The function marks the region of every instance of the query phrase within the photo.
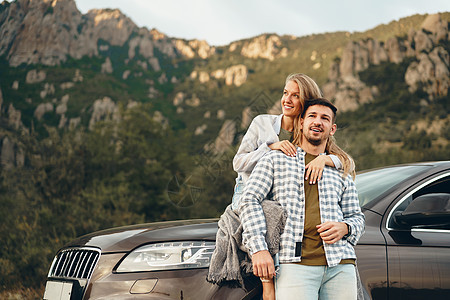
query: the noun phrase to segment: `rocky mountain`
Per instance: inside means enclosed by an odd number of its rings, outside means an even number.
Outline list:
[[[345,48],[341,58],[331,66],[328,76],[329,81],[322,87],[327,98],[334,99],[337,106],[343,111],[354,110],[358,108],[360,104],[371,102],[379,92],[376,86],[368,86],[360,80],[358,73],[365,70],[371,65],[378,65],[383,62],[400,63],[406,59],[412,59],[405,74],[405,81],[408,85],[411,92],[415,92],[421,85],[431,99],[440,96],[447,96],[450,81],[449,72],[449,53],[439,42],[448,43],[448,22],[441,19],[440,15],[430,15],[423,22],[419,30],[410,29],[406,39],[401,37],[393,37],[384,42],[371,38],[364,40],[349,42]]]
[[[18,66],[22,64],[39,64],[51,66],[58,65],[65,62],[68,57],[79,59],[86,55],[92,57],[108,50],[109,46],[123,47],[127,42],[128,54],[128,59],[132,59],[136,54],[136,49],[146,59],[145,63],[157,71],[161,68],[155,50],[169,57],[185,56],[191,58],[197,55],[205,59],[215,50],[202,41],[191,41],[187,44],[180,40],[176,41],[155,30],[149,30],[145,28],[139,28],[126,16],[118,10],[100,9],[91,10],[85,15],[81,14],[77,8],[74,0],[42,0],[38,1],[26,0],[18,0],[11,3],[3,1],[0,23],[2,24],[0,34],[2,38],[0,42],[0,55],[5,55],[9,62],[10,66]]]
[[[175,130],[188,129],[198,141],[196,151],[213,150],[216,154],[236,145],[254,115],[258,113],[279,113],[278,100],[284,77],[289,73],[299,71],[310,75],[322,86],[325,96],[335,101],[341,112],[355,112],[364,105],[376,102],[380,95],[380,85],[364,82],[360,74],[377,66],[406,64],[406,70],[401,75],[409,93],[426,92],[420,102],[425,105],[436,98],[448,99],[449,74],[448,13],[433,15],[413,16],[378,27],[365,33],[339,32],[301,37],[266,34],[232,43],[222,47],[209,46],[205,41],[173,39],[155,29],[140,28],[118,10],[92,10],[85,14],[80,13],[74,0],[17,0],[11,3],[4,1],[0,8],[0,58],[2,62],[0,77],[0,116],[11,131],[40,132],[45,135],[46,127],[51,126],[63,131],[79,128],[93,129],[96,123],[103,120],[120,120],[124,109],[147,103],[152,103],[154,119],[171,125]],[[21,164],[23,159],[11,133],[0,133],[3,165]]]

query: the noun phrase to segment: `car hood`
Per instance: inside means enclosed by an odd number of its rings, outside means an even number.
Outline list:
[[[188,220],[161,222],[126,226],[103,230],[85,235],[78,238],[65,245],[64,248],[71,247],[79,247],[86,246],[95,247],[101,249],[103,253],[108,252],[127,252],[143,244],[158,242],[192,240],[215,240],[217,229],[217,223],[218,219],[203,219],[199,220]]]

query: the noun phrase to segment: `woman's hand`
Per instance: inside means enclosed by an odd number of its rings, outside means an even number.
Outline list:
[[[283,140],[283,141],[276,142],[267,146],[273,150],[279,150],[289,156],[294,157],[296,154],[297,153],[296,148],[291,142],[287,140]]]
[[[324,155],[320,155],[317,157],[305,166],[305,180],[309,180],[307,179],[310,178],[310,184],[315,184],[317,180],[318,182],[322,177],[323,170],[326,164],[327,160],[331,160],[328,156]]]

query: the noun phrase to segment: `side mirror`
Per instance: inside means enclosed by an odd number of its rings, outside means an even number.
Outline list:
[[[404,211],[395,215],[395,222],[402,225],[410,227],[417,226],[424,226],[426,227],[436,225],[442,226],[444,228],[450,227],[450,193],[434,193],[420,196],[415,199],[408,205]]]

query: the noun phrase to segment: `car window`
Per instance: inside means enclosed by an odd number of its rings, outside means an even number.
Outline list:
[[[362,207],[368,204],[396,185],[430,168],[430,166],[398,166],[386,168],[361,173],[356,176],[355,182],[357,187],[360,205]]]
[[[422,188],[409,195],[405,198],[396,206],[394,211],[390,214],[391,218],[388,220],[388,224],[389,228],[394,228],[398,227],[393,216],[400,213],[404,211],[409,204],[415,199],[420,196],[430,194],[450,194],[450,176],[447,176],[431,182]],[[435,224],[433,225],[426,225],[414,227],[414,228],[443,229],[449,229],[449,224]]]

